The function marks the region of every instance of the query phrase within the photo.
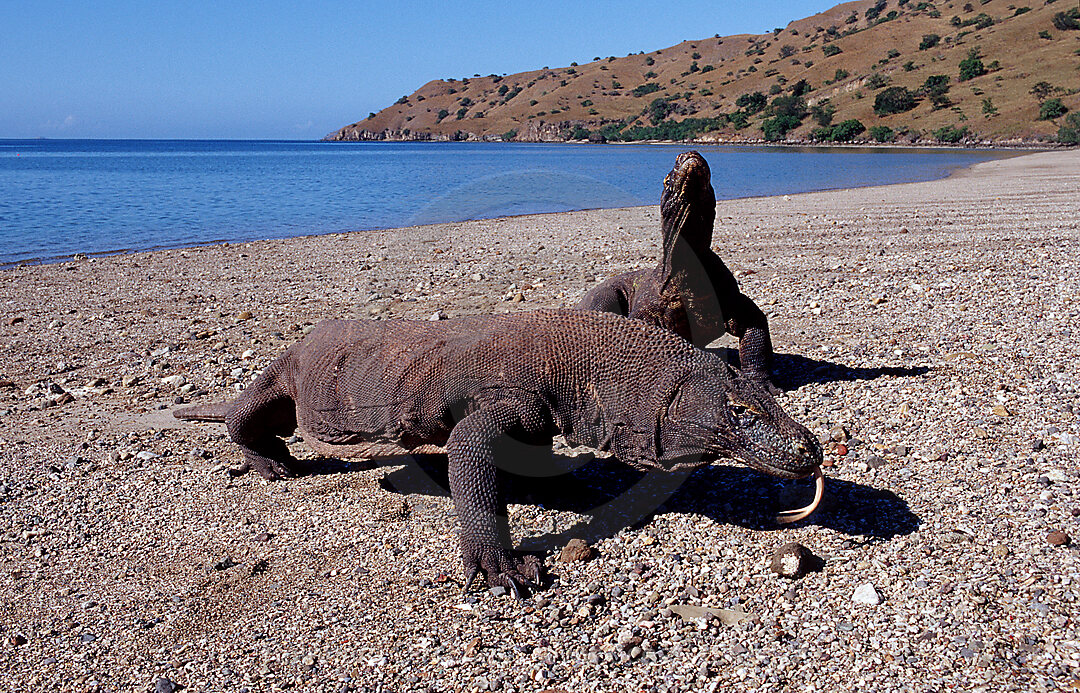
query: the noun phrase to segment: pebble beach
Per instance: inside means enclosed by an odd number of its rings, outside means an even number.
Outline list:
[[[1076,393],[1080,368],[1080,150],[1034,153],[977,164],[940,181],[719,202],[713,246],[769,318],[784,409],[821,438],[825,452],[826,497],[816,514],[789,526],[773,522],[777,511],[805,505],[813,484],[780,481],[734,464],[714,463],[688,475],[640,474],[591,451],[556,444],[551,465],[566,474],[512,485],[510,527],[523,548],[543,552],[550,585],[523,601],[481,589],[465,595],[444,459],[406,457],[383,464],[320,459],[298,438],[289,442],[296,457],[311,461],[309,475],[277,482],[227,474],[241,459],[221,425],[178,421],[170,414],[178,405],[227,400],[322,318],[428,319],[574,305],[589,288],[613,274],[654,265],[660,250],[657,206],[561,213],[111,256],[0,271],[0,691],[718,691],[1047,691],[1080,689],[1080,399]],[[813,554],[794,579],[772,570],[777,550],[795,541]],[[728,336],[709,349],[730,358],[736,342]]]

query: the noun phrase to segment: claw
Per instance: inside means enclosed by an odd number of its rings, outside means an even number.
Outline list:
[[[507,581],[509,584],[515,598],[520,601],[525,599],[520,587],[518,586],[516,580],[508,576]]]
[[[463,592],[467,594],[470,590],[475,580],[479,573],[479,567],[475,566],[472,566],[467,574],[466,579],[464,586]]]

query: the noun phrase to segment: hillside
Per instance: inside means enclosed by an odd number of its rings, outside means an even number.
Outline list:
[[[715,36],[624,57],[595,57],[591,62],[506,75],[435,80],[383,110],[327,136],[327,140],[515,140],[522,141],[686,139],[708,142],[773,141],[832,141],[965,142],[1022,143],[1074,140],[1080,132],[1080,9],[1070,0],[974,0],[967,2],[920,2],[913,0],[855,0],[763,35]]]

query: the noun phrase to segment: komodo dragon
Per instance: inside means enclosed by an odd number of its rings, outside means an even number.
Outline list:
[[[537,559],[512,552],[506,507],[496,488],[497,468],[527,475],[520,462],[525,446],[548,446],[559,433],[572,443],[610,452],[621,461],[636,468],[671,470],[696,466],[721,458],[736,460],[771,475],[792,479],[816,474],[818,492],[813,505],[780,519],[788,522],[808,515],[820,499],[822,450],[812,433],[786,415],[764,387],[735,373],[725,362],[661,328],[610,314],[570,310],[461,317],[446,321],[324,321],[270,364],[237,399],[227,403],[190,406],[173,412],[177,418],[226,422],[230,438],[240,446],[245,464],[237,473],[253,468],[269,480],[294,474],[298,465],[281,438],[297,429],[318,453],[336,456],[387,457],[411,452],[444,450],[448,456],[450,491],[461,522],[460,545],[468,587],[482,570],[489,586],[500,585],[516,592],[540,578]]]
[[[771,386],[772,349],[766,317],[753,301],[741,292],[733,274],[711,248],[716,203],[708,165],[701,155],[692,151],[680,154],[665,180],[661,198],[662,256],[658,266],[615,276],[596,286],[585,295],[576,308],[616,313],[636,318],[672,331],[702,348],[727,332],[739,339],[740,366],[745,376]]]

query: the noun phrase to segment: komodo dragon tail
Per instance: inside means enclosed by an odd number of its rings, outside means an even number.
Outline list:
[[[173,416],[177,419],[216,422],[224,422],[228,413],[232,406],[232,402],[224,402],[222,403],[203,404],[184,407],[173,411]]]

